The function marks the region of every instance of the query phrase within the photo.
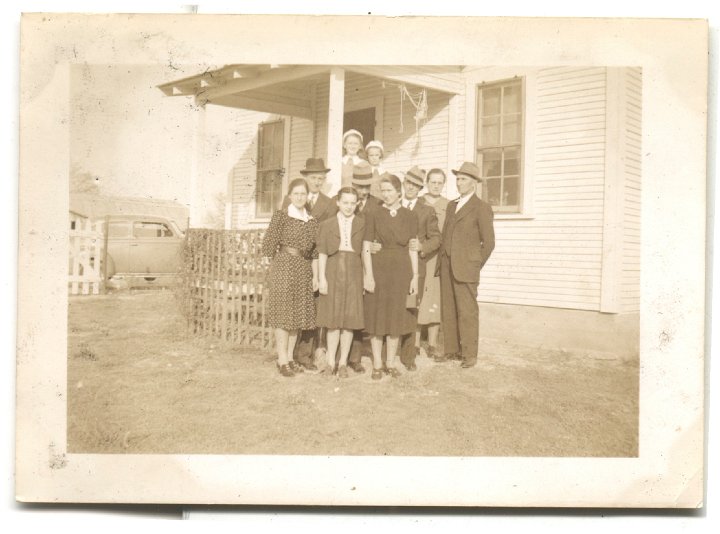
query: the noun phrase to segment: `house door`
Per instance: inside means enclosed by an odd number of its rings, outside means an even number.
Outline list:
[[[355,110],[344,113],[343,128],[343,132],[353,129],[357,130],[363,135],[364,145],[375,138],[376,114],[375,107],[369,107],[367,108]]]

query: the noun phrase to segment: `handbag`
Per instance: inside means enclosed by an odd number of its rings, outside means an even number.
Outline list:
[[[418,296],[417,292],[412,294],[408,294],[406,298],[406,308],[409,309],[416,309],[418,306]]]

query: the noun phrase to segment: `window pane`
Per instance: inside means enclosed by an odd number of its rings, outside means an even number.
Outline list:
[[[501,179],[497,178],[487,180],[487,202],[494,206],[500,205],[500,191]]]
[[[135,237],[144,238],[167,237],[172,237],[172,233],[166,225],[162,223],[148,222],[135,222],[133,232]]]
[[[482,119],[482,124],[480,138],[480,146],[492,146],[500,144],[500,117],[491,117]]]
[[[269,172],[259,171],[258,176],[257,203],[257,214],[267,214],[272,212],[271,195],[270,187],[271,183],[268,179]]]
[[[494,149],[492,150],[485,150],[482,154],[482,177],[495,176],[501,176],[501,149]]]
[[[502,139],[502,144],[514,144],[520,142],[521,132],[521,123],[519,114],[512,114],[514,115],[504,116],[503,122]]]
[[[503,97],[503,114],[513,113],[521,112],[521,93],[519,84],[505,86]]]
[[[496,115],[500,113],[500,105],[501,87],[494,87],[492,88],[484,88],[482,91],[482,116]]]
[[[108,237],[130,237],[130,227],[129,223],[125,222],[110,222],[108,229]]]
[[[504,152],[504,176],[520,175],[519,174],[520,163],[519,158],[519,148],[507,148]]]
[[[506,206],[518,206],[518,178],[505,178],[503,181],[503,200],[501,205]]]

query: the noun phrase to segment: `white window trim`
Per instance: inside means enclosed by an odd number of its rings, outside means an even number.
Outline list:
[[[533,197],[534,189],[534,176],[537,98],[537,70],[521,70],[509,68],[490,68],[466,73],[466,87],[465,156],[465,160],[475,162],[476,158],[477,136],[477,94],[479,85],[485,83],[493,83],[514,78],[524,78],[523,91],[524,96],[523,123],[522,178],[521,210],[517,213],[495,212],[495,220],[526,220],[535,218]]]

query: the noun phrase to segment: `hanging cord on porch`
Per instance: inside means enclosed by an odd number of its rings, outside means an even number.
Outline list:
[[[404,132],[403,113],[404,101],[406,97],[409,99],[416,111],[414,116],[416,127],[416,132],[417,138],[415,150],[419,149],[421,141],[420,126],[421,121],[427,120],[428,105],[427,102],[427,92],[424,88],[414,99],[403,83],[399,87],[401,95],[400,102],[400,133]]]

